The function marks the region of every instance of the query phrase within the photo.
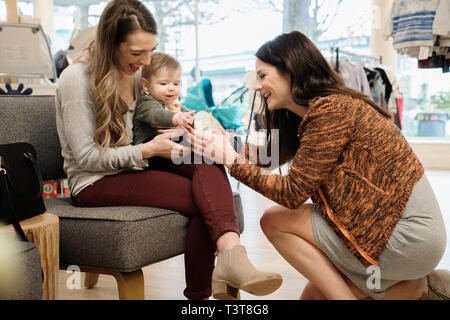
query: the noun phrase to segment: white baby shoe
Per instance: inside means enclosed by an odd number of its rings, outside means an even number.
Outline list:
[[[196,130],[203,131],[211,131],[212,129],[212,124],[211,117],[209,113],[205,111],[200,111],[194,115],[194,127]]]

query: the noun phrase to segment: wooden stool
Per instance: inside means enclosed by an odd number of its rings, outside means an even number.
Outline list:
[[[26,236],[29,241],[35,243],[39,250],[41,258],[41,265],[44,273],[43,292],[43,300],[52,300],[56,299],[56,291],[58,282],[59,262],[59,218],[55,215],[48,213],[44,213],[19,222]],[[4,228],[15,232],[12,225],[7,225]]]

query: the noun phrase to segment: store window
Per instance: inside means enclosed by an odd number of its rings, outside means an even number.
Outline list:
[[[56,5],[54,7],[54,13],[55,43],[52,47],[53,52],[57,52],[60,50],[68,50],[72,36],[76,36],[78,32],[84,29],[98,24],[98,19],[107,3],[106,1],[100,1],[96,4],[84,4],[84,2],[77,3],[77,1],[72,1],[73,5],[68,6]]]
[[[54,6],[54,21],[55,35],[53,41],[52,50],[54,54],[61,50],[65,50],[69,48],[71,36],[73,31],[75,27],[75,20],[77,8],[76,6],[70,6],[66,7]]]
[[[419,69],[417,59],[409,57],[405,55],[397,55],[397,72],[399,85],[404,95],[404,108],[402,121],[403,131],[404,135],[411,138],[435,139],[450,138],[450,73],[444,73],[442,69],[438,68],[428,69]]]
[[[29,16],[33,16],[34,13],[33,6],[32,2],[30,0],[26,1],[19,1],[21,0],[17,1],[18,13],[24,15]],[[0,0],[0,21],[6,21],[6,4],[5,0]]]
[[[238,88],[245,84],[245,74],[254,69],[254,53],[259,46],[282,32],[297,29],[307,34],[316,44],[330,62],[336,58],[336,51],[330,50],[338,48],[355,54],[354,56],[341,55],[341,59],[349,59],[355,63],[369,64],[379,62],[375,56],[372,60],[367,58],[370,54],[370,40],[373,24],[374,9],[372,1],[346,0],[312,0],[308,1],[286,0],[198,0],[199,10],[198,38],[199,42],[198,53],[196,48],[193,1],[189,2],[174,0],[165,1],[142,1],[155,16],[159,29],[159,45],[158,50],[170,53],[181,61],[183,68],[183,95],[194,82],[193,76],[197,53],[199,57],[199,65],[201,76],[211,79],[215,96],[218,103]],[[417,60],[403,55],[397,55],[395,70],[396,80],[403,98],[401,114],[401,127],[406,137],[450,138],[450,88],[450,74],[438,69],[418,69]],[[67,49],[75,29],[86,28],[98,23],[96,16],[100,15],[108,1],[73,0],[68,7],[68,1],[54,0],[54,37],[52,41],[52,53]],[[18,7],[21,15],[33,16],[33,0],[18,0]],[[6,20],[5,0],[0,0],[0,20]]]

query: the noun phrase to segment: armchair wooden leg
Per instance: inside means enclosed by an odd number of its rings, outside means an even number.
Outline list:
[[[144,300],[144,280],[143,273],[141,269],[133,272],[114,272],[113,275],[116,279],[118,285],[119,297],[120,300]]]
[[[85,287],[89,288],[89,289],[94,287],[98,282],[99,275],[98,273],[86,272],[85,275],[85,284],[84,282]]]

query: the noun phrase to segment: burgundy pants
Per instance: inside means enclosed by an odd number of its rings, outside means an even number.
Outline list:
[[[90,186],[83,189],[76,197],[76,203],[80,206],[144,206],[169,209],[177,211],[191,218],[188,226],[185,253],[185,265],[186,287],[183,294],[189,299],[202,299],[211,296],[211,280],[214,264],[217,239],[226,232],[231,231],[239,234],[239,229],[235,212],[232,191],[223,165],[195,164],[184,164],[176,165],[170,160],[155,157],[150,159],[148,170],[133,172],[126,172],[102,178]]]

